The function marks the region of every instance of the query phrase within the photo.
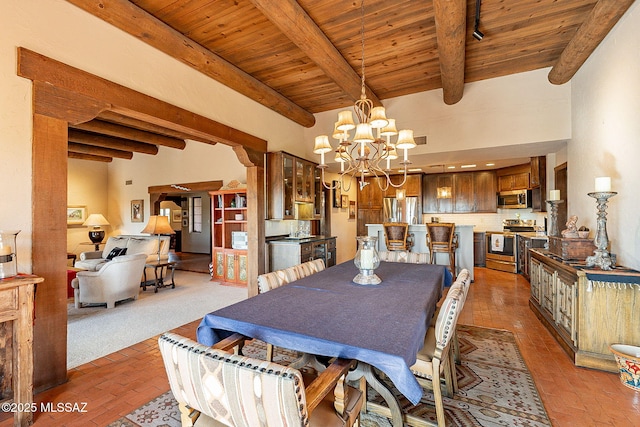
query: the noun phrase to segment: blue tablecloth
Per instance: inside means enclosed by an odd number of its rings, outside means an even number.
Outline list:
[[[416,361],[417,351],[422,347],[425,335],[445,283],[451,280],[449,272],[442,265],[392,263],[382,262],[376,273],[383,281],[378,285],[358,285],[351,281],[358,272],[353,263],[349,261],[206,315],[197,329],[197,338],[200,343],[210,346],[234,332],[265,341],[277,346],[312,354],[353,359],[368,363],[384,372],[401,392],[415,405],[422,398],[422,389],[409,369]]]

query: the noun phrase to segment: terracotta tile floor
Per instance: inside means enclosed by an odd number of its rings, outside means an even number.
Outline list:
[[[515,333],[520,349],[537,385],[552,422],[555,427],[572,426],[611,426],[619,427],[640,425],[640,394],[621,385],[616,374],[575,367],[528,307],[529,283],[520,276],[477,267],[475,271],[475,281],[471,286],[469,297],[460,318],[461,323],[511,330]],[[36,413],[34,427],[61,426],[104,426],[168,390],[166,377],[155,339],[153,338],[69,371],[69,382],[35,396],[37,403],[43,402],[86,403],[86,413]],[[194,338],[198,321],[179,327],[175,332]],[[11,419],[3,418],[0,427],[12,426]]]

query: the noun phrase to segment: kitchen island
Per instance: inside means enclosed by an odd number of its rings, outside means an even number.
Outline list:
[[[268,271],[273,271],[286,268],[316,259],[324,259],[326,269],[336,264],[336,236],[305,236],[303,237],[286,237],[268,242],[269,262]]]
[[[472,282],[474,279],[474,238],[473,233],[474,225],[455,225],[455,232],[458,237],[458,249],[456,253],[456,269],[458,272],[462,269],[466,268],[470,273]],[[409,234],[413,235],[414,245],[411,251],[414,252],[425,253],[429,253],[426,240],[426,224],[411,224],[409,227]],[[368,235],[378,238],[378,243],[377,250],[386,250],[384,230],[382,224],[366,224]],[[437,264],[448,264],[448,255],[444,253],[436,253],[436,258],[435,260]]]

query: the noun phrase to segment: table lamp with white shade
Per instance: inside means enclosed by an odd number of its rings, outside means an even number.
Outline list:
[[[91,241],[95,246],[95,251],[100,251],[99,246],[105,236],[105,231],[100,227],[105,226],[109,226],[110,224],[102,214],[91,214],[83,224],[85,226],[92,227],[89,231],[88,235]]]
[[[141,232],[146,233],[153,235],[157,235],[158,239],[157,252],[157,259],[159,263],[160,257],[161,250],[160,243],[160,235],[165,234],[175,234],[175,232],[171,226],[168,220],[167,216],[152,215],[150,216],[147,224]]]

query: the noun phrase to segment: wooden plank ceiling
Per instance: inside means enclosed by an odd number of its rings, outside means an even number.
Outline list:
[[[313,126],[315,113],[351,106],[360,97],[362,56],[361,27],[361,2],[355,0],[66,0],[81,8],[304,126]],[[366,0],[364,4],[364,49],[367,95],[377,103],[389,98],[443,88],[443,103],[454,104],[463,97],[465,83],[550,67],[549,80],[556,85],[567,82],[633,2],[629,0],[482,0],[479,30],[485,35],[481,41],[473,37],[477,0]],[[77,155],[99,155],[106,159],[125,155],[107,149],[152,154],[153,146],[164,145],[180,149],[180,135],[172,135],[137,124],[131,128],[132,133],[122,135],[123,124],[113,117],[101,117],[99,121],[75,126],[70,133],[70,153]],[[94,137],[95,133],[112,138],[109,143]],[[140,130],[159,134],[155,140]],[[100,152],[91,153],[87,147],[100,147]],[[121,139],[137,141],[135,148]]]

